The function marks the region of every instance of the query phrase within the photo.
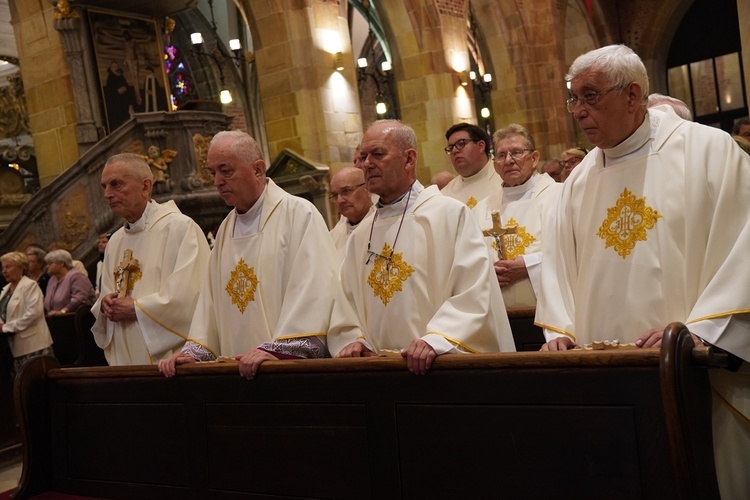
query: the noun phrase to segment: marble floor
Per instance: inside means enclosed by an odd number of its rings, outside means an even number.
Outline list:
[[[22,466],[20,461],[4,468],[0,469],[0,493],[7,491],[16,487],[21,476]]]

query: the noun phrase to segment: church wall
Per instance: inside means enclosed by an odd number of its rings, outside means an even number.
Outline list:
[[[51,3],[43,0],[10,0],[11,13],[25,89],[31,131],[34,142],[41,186],[47,185],[79,158],[79,152],[76,131],[76,115],[69,71],[66,64],[61,40],[53,25],[54,11]]]
[[[287,148],[331,166],[334,172],[351,162],[354,149],[361,136],[355,73],[346,17],[346,4],[342,5],[337,1],[288,2],[281,0],[271,0],[263,2],[251,2],[252,25],[257,29],[255,51],[270,157],[274,158],[282,149]],[[344,53],[345,71],[339,72],[333,68],[336,52]]]

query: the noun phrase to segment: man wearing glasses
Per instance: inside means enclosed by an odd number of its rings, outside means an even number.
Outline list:
[[[390,353],[406,358],[407,369],[416,374],[425,374],[438,354],[515,351],[500,291],[493,274],[480,229],[470,211],[464,204],[441,195],[436,186],[424,187],[416,180],[417,140],[413,128],[394,120],[382,120],[374,123],[364,134],[361,146],[362,165],[369,190],[380,197],[375,214],[366,218],[351,234],[340,271],[339,288],[332,314],[328,342],[331,355],[341,357],[366,357]]]
[[[640,57],[624,45],[603,47],[578,57],[573,63],[566,78],[570,95],[566,105],[594,148],[565,181],[557,213],[556,246],[546,247],[537,324],[543,327],[548,341],[543,350],[567,350],[593,341],[618,339],[642,347],[659,347],[665,326],[677,320],[687,325],[697,346],[707,342],[732,354],[734,373],[727,370],[710,370],[711,383],[719,397],[714,397],[714,445],[721,498],[750,498],[750,475],[746,474],[750,456],[750,270],[746,251],[750,245],[750,160],[729,136],[720,130],[680,119],[668,106],[647,109],[649,79]]]
[[[547,174],[538,174],[537,169],[540,153],[536,150],[533,138],[525,128],[517,124],[512,124],[505,128],[496,131],[493,138],[496,145],[494,167],[503,181],[503,186],[476,206],[474,213],[482,227],[494,266],[498,282],[502,290],[506,307],[526,307],[535,306],[540,283],[543,242],[547,242],[548,232],[544,230],[555,210],[561,186]]]
[[[331,192],[330,199],[337,207],[341,218],[334,228],[330,232],[337,250],[343,256],[346,243],[350,234],[367,215],[374,210],[371,195],[367,188],[363,171],[356,167],[345,167],[334,175],[331,181]]]
[[[468,123],[459,123],[449,128],[445,135],[449,144],[443,149],[449,155],[452,165],[459,175],[450,182],[441,190],[442,194],[456,199],[473,209],[479,201],[500,190],[502,181],[494,170],[490,156],[490,138],[482,128]]]

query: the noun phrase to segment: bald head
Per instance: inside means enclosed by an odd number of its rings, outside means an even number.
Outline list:
[[[434,175],[431,180],[431,184],[435,185],[441,190],[452,180],[454,179],[454,175],[447,171],[441,171]]]
[[[383,203],[390,203],[408,191],[416,179],[417,145],[416,134],[412,128],[396,120],[379,120],[368,128],[363,137],[361,144],[362,167],[367,181],[367,185],[371,192],[379,195]]]
[[[340,214],[348,219],[350,223],[357,224],[366,216],[372,204],[370,194],[366,187],[364,174],[361,169],[353,167],[345,167],[334,175],[331,182],[331,199],[336,205]]]

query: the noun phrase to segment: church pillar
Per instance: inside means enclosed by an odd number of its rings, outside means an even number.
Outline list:
[[[283,148],[288,148],[304,156],[318,159],[331,167],[333,172],[351,164],[354,150],[361,138],[362,130],[357,93],[355,66],[351,51],[346,14],[347,2],[330,1],[292,2],[281,0],[251,1],[253,31],[258,35],[255,39],[256,59],[270,158],[275,158]],[[338,52],[342,52],[344,71],[336,71],[334,63]]]
[[[443,150],[445,146],[445,131],[453,124],[459,121],[468,121],[476,123],[471,100],[464,87],[460,83],[460,72],[469,70],[463,2],[452,2],[459,5],[449,12],[445,8],[449,2],[436,2],[420,0],[382,0],[379,13],[384,20],[389,38],[389,43],[394,59],[394,69],[397,83],[399,107],[402,121],[414,128],[418,139],[418,153],[417,176],[423,184],[428,184],[433,174],[453,167]]]
[[[78,159],[77,119],[70,75],[60,37],[54,27],[54,9],[52,3],[44,0],[10,0],[11,20],[16,38],[28,109],[30,129],[34,142],[40,181],[42,187],[48,184]]]
[[[492,99],[496,128],[502,128],[511,123],[521,124],[531,132],[543,159],[556,155],[576,143],[575,124],[565,107],[565,101],[568,97],[564,79],[567,68],[565,62],[565,3],[551,0],[528,2],[521,5],[514,0],[480,0],[473,3],[477,21],[485,36],[492,60],[492,67],[496,68],[495,83]]]

